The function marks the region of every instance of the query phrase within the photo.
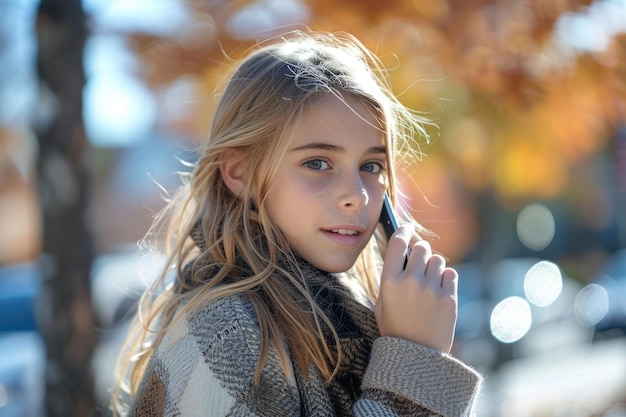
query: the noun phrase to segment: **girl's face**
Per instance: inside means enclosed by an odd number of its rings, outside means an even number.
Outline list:
[[[344,272],[353,266],[358,256],[368,242],[377,225],[383,202],[387,169],[384,134],[378,127],[379,123],[371,106],[349,96],[345,103],[331,94],[305,111],[299,127],[294,133],[284,159],[279,167],[267,200],[267,209],[272,222],[280,228],[286,236],[292,249],[314,266],[328,272]]]

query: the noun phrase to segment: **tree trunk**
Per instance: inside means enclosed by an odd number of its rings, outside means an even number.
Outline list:
[[[51,102],[52,116],[41,125],[37,133],[40,147],[38,167],[43,221],[43,253],[42,262],[43,278],[41,298],[38,308],[38,317],[47,352],[46,387],[46,408],[48,417],[86,417],[94,407],[93,379],[91,373],[91,359],[96,340],[95,329],[90,297],[90,272],[93,253],[88,221],[88,204],[89,176],[86,168],[87,146],[82,120],[82,92],[85,81],[83,66],[83,50],[87,34],[86,21],[80,0],[41,0],[37,16],[37,35],[38,45],[37,64],[42,102]]]

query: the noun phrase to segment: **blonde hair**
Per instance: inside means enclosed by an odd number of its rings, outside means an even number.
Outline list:
[[[118,360],[118,382],[112,402],[116,411],[121,412],[119,397],[124,390],[134,396],[148,362],[166,333],[178,319],[216,298],[245,293],[255,308],[261,331],[261,353],[256,374],[257,382],[271,340],[286,343],[275,343],[286,374],[290,374],[289,351],[299,368],[305,371],[313,364],[326,380],[332,379],[341,357],[337,335],[328,319],[308,293],[306,281],[298,273],[297,264],[284,236],[272,223],[267,214],[265,201],[272,184],[272,179],[288,145],[289,133],[307,108],[329,93],[341,98],[354,97],[371,105],[376,111],[385,134],[389,172],[387,188],[393,202],[397,196],[394,166],[403,158],[416,156],[419,152],[416,142],[427,135],[423,126],[427,121],[401,104],[393,95],[386,72],[377,57],[352,36],[345,33],[307,32],[296,31],[269,41],[242,61],[230,79],[219,101],[207,140],[201,145],[199,158],[191,174],[156,219],[147,236],[153,236],[163,232],[170,247],[167,264],[159,280],[141,298],[138,316]],[[351,271],[373,304],[377,296],[378,269],[372,266],[375,242],[373,238]],[[235,150],[247,160],[243,191],[237,197],[228,189],[221,176],[219,166]],[[336,346],[328,346],[322,328],[331,328]],[[293,287],[311,308],[303,310],[294,297]],[[278,259],[286,259],[291,268],[280,268]],[[176,279],[168,288],[163,285],[172,274]]]

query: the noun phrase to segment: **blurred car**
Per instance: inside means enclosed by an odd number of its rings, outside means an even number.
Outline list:
[[[45,360],[45,347],[36,325],[35,314],[36,301],[40,291],[40,271],[34,263],[0,266],[0,417],[38,417],[43,416]]]

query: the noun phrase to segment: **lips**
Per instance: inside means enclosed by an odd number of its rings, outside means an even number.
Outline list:
[[[343,235],[350,235],[348,236],[358,235],[364,233],[367,229],[358,224],[354,223],[345,223],[341,224],[337,224],[323,228],[322,230],[329,233],[333,233]]]
[[[349,225],[338,225],[327,229],[323,229],[322,232],[333,242],[341,246],[352,246],[361,244],[363,234],[366,230],[359,226]]]
[[[356,230],[346,229],[335,229],[331,230],[332,233],[336,233],[342,235],[356,235],[360,233]]]

